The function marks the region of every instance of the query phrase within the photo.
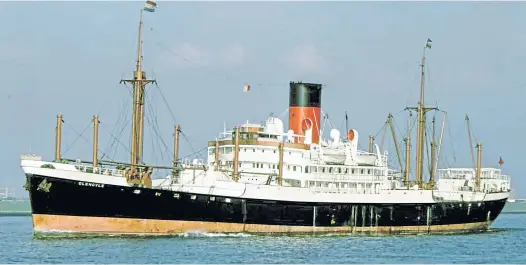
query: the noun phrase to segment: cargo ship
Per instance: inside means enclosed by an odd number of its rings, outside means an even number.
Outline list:
[[[36,155],[21,155],[21,165],[26,177],[26,187],[30,197],[34,234],[65,233],[108,235],[171,235],[194,231],[226,233],[283,234],[299,233],[316,234],[405,234],[466,233],[486,231],[501,212],[509,196],[510,186],[509,177],[498,168],[481,167],[482,147],[477,143],[477,167],[437,169],[443,137],[437,143],[434,128],[431,143],[430,171],[424,170],[426,138],[426,113],[437,109],[424,105],[424,74],[426,50],[430,49],[431,39],[427,40],[422,57],[420,97],[417,106],[407,108],[410,113],[416,113],[417,134],[414,178],[410,178],[411,172],[411,146],[410,133],[405,138],[405,157],[396,145],[399,167],[388,164],[388,152],[381,150],[370,136],[368,151],[358,149],[359,134],[357,129],[348,129],[342,134],[337,128],[329,128],[327,134],[322,122],[328,119],[321,109],[323,84],[290,81],[289,86],[288,127],[280,117],[269,116],[261,123],[243,123],[218,133],[218,138],[209,140],[206,160],[179,159],[179,138],[181,127],[174,124],[174,137],[173,164],[165,166],[147,165],[143,160],[144,112],[144,88],[156,80],[147,79],[142,67],[142,45],[143,10],[140,11],[137,64],[132,79],[122,81],[133,85],[133,105],[129,162],[101,161],[98,157],[98,115],[93,118],[93,152],[91,161],[63,158],[61,154],[62,115],[57,115],[55,158],[49,162]],[[171,173],[156,179],[151,176],[160,169],[170,169]],[[156,3],[148,0],[150,12]]]

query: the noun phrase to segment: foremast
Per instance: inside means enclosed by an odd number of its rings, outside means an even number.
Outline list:
[[[146,74],[142,69],[142,40],[143,36],[142,32],[143,18],[143,12],[145,11],[154,12],[146,8],[140,9],[140,17],[138,31],[138,46],[137,53],[136,68],[133,74],[133,79],[121,80],[121,83],[128,83],[132,84],[133,94],[132,126],[131,131],[130,158],[130,162],[132,169],[143,163],[142,162],[144,129],[144,120],[145,88],[147,84],[153,83],[157,82],[155,80],[147,79]]]

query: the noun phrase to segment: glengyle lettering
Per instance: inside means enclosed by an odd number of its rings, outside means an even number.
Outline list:
[[[104,184],[95,183],[83,182],[81,182],[77,183],[81,186],[87,186],[91,187],[104,188]]]

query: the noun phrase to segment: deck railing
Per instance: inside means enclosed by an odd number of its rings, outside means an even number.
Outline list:
[[[105,175],[119,177],[124,177],[125,171],[120,169],[104,167],[94,167],[89,165],[77,164],[76,163],[75,168],[78,170],[82,172],[89,173]]]
[[[468,177],[475,177],[475,169],[471,168],[453,168],[451,169],[438,169],[438,175],[439,179],[465,179]],[[510,179],[509,175],[502,174],[500,169],[494,168],[482,168],[481,173],[481,179],[496,179],[505,181],[509,181]]]

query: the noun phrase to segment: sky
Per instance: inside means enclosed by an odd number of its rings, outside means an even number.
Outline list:
[[[261,2],[178,2],[158,1],[157,11],[144,14],[144,70],[149,78],[156,78],[157,85],[148,86],[145,134],[145,160],[151,164],[170,164],[173,126],[180,123],[183,133],[180,156],[187,156],[206,147],[207,141],[216,139],[226,123],[227,129],[247,121],[260,123],[271,113],[282,118],[287,125],[288,81],[323,83],[322,107],[337,128],[344,129],[345,110],[349,117],[349,127],[359,130],[360,147],[367,149],[369,135],[377,135],[377,143],[381,142],[382,128],[389,113],[393,113],[400,141],[405,135],[407,112],[403,111],[406,106],[415,106],[418,100],[420,81],[419,65],[426,39],[432,39],[432,47],[426,55],[426,102],[448,112],[440,166],[472,167],[465,116],[469,114],[474,141],[483,143],[482,163],[488,167],[498,167],[499,156],[504,160],[503,171],[511,176],[515,197],[526,197],[526,181],[521,172],[520,151],[525,149],[526,111],[523,102],[526,97],[526,27],[521,16],[526,13],[525,2]],[[144,5],[143,1],[0,2],[0,74],[2,81],[0,88],[0,163],[4,171],[0,176],[0,186],[14,188],[18,196],[26,196],[23,186],[25,178],[20,167],[20,155],[32,152],[52,161],[54,154],[54,135],[57,113],[64,114],[62,157],[90,160],[92,155],[92,115],[100,116],[99,141],[99,156],[125,162],[129,161],[129,122],[131,110],[130,88],[118,81],[132,76],[136,61],[139,11]],[[393,164],[397,162],[390,134],[385,135],[385,144]],[[440,132],[441,113],[437,113],[437,133]],[[251,92],[242,92],[245,84],[251,84]]]

